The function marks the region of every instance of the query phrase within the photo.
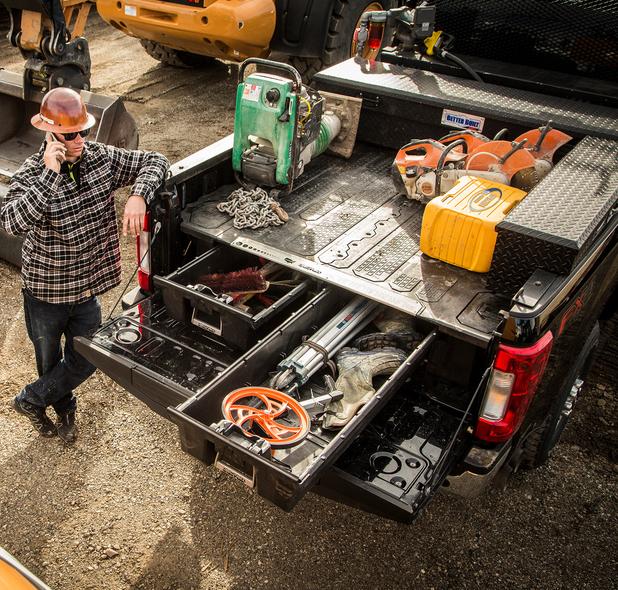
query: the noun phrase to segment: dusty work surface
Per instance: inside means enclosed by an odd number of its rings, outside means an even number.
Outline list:
[[[11,399],[24,384],[35,377],[34,357],[25,333],[18,271],[0,263],[0,473],[0,543],[57,590],[309,588],[438,588],[609,588],[615,585],[618,489],[616,483],[616,395],[617,321],[608,327],[607,342],[593,372],[591,386],[577,408],[569,428],[547,468],[516,475],[505,492],[493,490],[487,496],[470,501],[439,494],[424,515],[412,527],[392,523],[309,494],[291,514],[285,514],[249,492],[242,484],[180,452],[176,429],[99,372],[79,389],[81,438],[73,448],[34,436],[24,419],[10,410]],[[199,71],[164,69],[144,54],[138,43],[93,18],[88,31],[93,58],[93,81],[95,90],[123,94],[139,125],[142,147],[161,150],[174,161],[231,132],[235,82],[225,66]],[[19,72],[22,59],[0,39],[0,65]],[[123,239],[125,282],[134,268],[134,241]],[[106,317],[120,293],[119,288],[102,298]],[[118,200],[119,209],[124,205],[125,191]]]

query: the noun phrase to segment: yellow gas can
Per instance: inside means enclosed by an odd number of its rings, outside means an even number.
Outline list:
[[[426,206],[422,223],[420,247],[422,251],[429,256],[475,272],[487,272],[490,268],[497,236],[495,226],[526,196],[526,192],[506,185],[479,178],[464,176],[447,193],[431,200]]]

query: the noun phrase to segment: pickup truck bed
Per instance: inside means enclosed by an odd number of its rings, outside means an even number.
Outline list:
[[[616,283],[608,252],[615,230],[617,121],[614,109],[466,81],[432,73],[380,65],[367,73],[351,60],[317,75],[318,88],[364,98],[356,146],[350,160],[323,155],[309,164],[290,195],[280,200],[291,219],[281,227],[236,231],[230,218],[215,207],[236,188],[231,166],[231,136],[173,165],[171,178],[152,214],[162,230],[152,247],[154,293],[100,329],[91,339],[77,339],[78,350],[132,393],[178,424],[183,449],[201,460],[235,474],[262,495],[288,511],[310,489],[394,518],[411,521],[449,474],[489,482],[512,451],[511,442],[482,445],[472,435],[498,343],[497,333],[503,332],[505,342],[525,346],[559,322],[558,337],[576,310],[561,317],[569,300],[602,259],[604,273],[595,271],[594,284],[601,288],[583,298],[602,308],[601,285]],[[578,213],[568,227],[577,231],[565,248],[575,244],[574,269],[565,273],[549,267],[536,274],[534,265],[514,289],[488,286],[489,275],[469,272],[421,255],[418,243],[423,206],[397,195],[390,178],[390,167],[397,149],[412,138],[438,137],[449,131],[441,122],[444,109],[462,110],[483,119],[483,132],[490,136],[509,126],[509,138],[551,120],[575,139],[558,155],[563,161],[526,197],[536,206],[544,198],[547,211],[557,204],[565,211]],[[316,423],[306,441],[292,449],[263,453],[246,441],[219,430],[223,397],[239,387],[265,384],[280,360],[334,316],[356,294],[407,314],[422,340],[408,351],[408,358],[390,378],[378,380],[376,396],[340,432],[326,432]],[[189,287],[201,273],[237,270],[258,262],[272,261],[301,274],[309,288],[250,333],[245,346],[228,346],[213,330],[219,315],[202,330],[194,322],[204,300]],[[558,375],[579,352],[570,343],[551,367]],[[534,213],[506,232],[536,231]],[[520,265],[519,272],[526,272],[527,254],[515,248],[505,253]],[[537,399],[535,419],[543,413],[555,391],[550,389]],[[319,379],[300,394],[303,401],[322,391]],[[556,234],[551,227],[540,240],[548,243]],[[586,171],[586,175],[572,175],[573,167]],[[560,208],[545,217],[560,216]]]

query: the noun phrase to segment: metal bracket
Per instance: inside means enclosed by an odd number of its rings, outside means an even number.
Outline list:
[[[555,279],[557,275],[543,270],[537,269],[526,282],[513,298],[513,304],[517,304],[529,308],[534,308],[549,288]]]
[[[228,420],[223,419],[217,423],[211,424],[211,428],[216,432],[225,436],[233,436],[234,440],[249,451],[259,455],[263,455],[268,456],[271,451],[271,446],[269,442],[259,437],[249,435],[235,424]]]
[[[256,471],[255,466],[252,466],[252,472],[250,476],[239,469],[221,460],[219,451],[216,455],[213,466],[222,471],[229,473],[238,478],[246,485],[253,490],[256,485]]]

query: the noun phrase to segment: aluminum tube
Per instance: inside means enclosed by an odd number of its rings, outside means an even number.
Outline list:
[[[330,349],[338,344],[341,339],[349,339],[351,331],[355,329],[357,323],[362,321],[378,306],[375,302],[367,300],[361,297],[355,297],[346,307],[329,322],[312,336],[310,340],[329,351],[329,359],[332,355]],[[310,360],[313,353],[320,354],[316,351],[308,347],[310,349],[294,361],[302,366],[307,364]],[[343,322],[347,323],[342,326],[339,325]],[[288,362],[287,358],[284,362]]]

